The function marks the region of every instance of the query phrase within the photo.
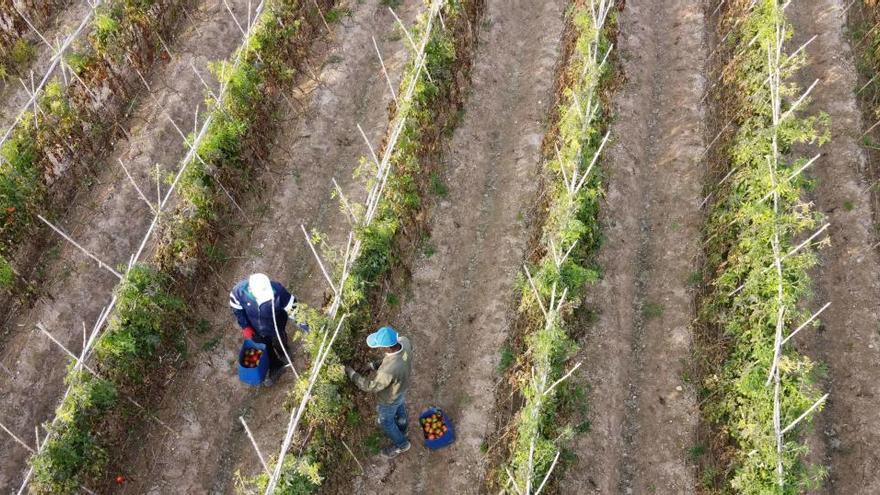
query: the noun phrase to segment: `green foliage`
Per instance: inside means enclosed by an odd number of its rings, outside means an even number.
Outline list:
[[[78,83],[65,88],[57,78],[49,82],[37,96],[37,112],[25,112],[0,151],[0,252],[8,252],[24,240],[38,213],[46,209],[48,186],[56,174],[54,161],[48,157],[66,149],[73,154],[78,153],[88,139],[99,139],[101,126],[89,100],[77,95],[83,90]],[[174,9],[157,10],[153,8],[154,0],[106,0],[92,21],[88,42],[68,52],[66,60],[84,83],[102,85],[109,74],[102,57],[108,56],[119,62],[126,53],[136,54],[150,45],[144,41],[156,40],[154,32],[164,15],[172,15]],[[19,39],[11,48],[12,65],[28,63],[34,56],[34,48],[25,39]],[[88,136],[84,129],[90,129]]]
[[[514,353],[512,348],[509,344],[505,344],[501,349],[499,355],[499,361],[497,367],[497,371],[501,374],[505,373],[513,364],[515,359]]]
[[[82,483],[101,474],[107,463],[107,441],[102,434],[121,392],[132,395],[150,388],[148,379],[162,357],[183,351],[183,302],[173,294],[171,273],[177,264],[160,264],[158,269],[137,265],[128,271],[116,291],[116,307],[94,349],[94,357],[90,365],[102,379],[80,372],[71,372],[68,377],[73,390],[59,408],[47,449],[33,459],[35,471],[34,489],[41,493],[75,493]],[[266,7],[248,45],[242,49],[240,65],[216,64],[214,68],[225,89],[223,103],[213,105],[212,122],[197,149],[203,160],[192,160],[179,185],[182,194],[181,207],[168,218],[169,229],[185,240],[184,244],[159,247],[156,260],[190,261],[201,255],[199,244],[208,248],[208,255],[217,256],[211,242],[205,242],[208,229],[219,217],[215,172],[245,168],[243,141],[264,102],[265,84],[270,78],[285,79],[291,75],[285,68],[289,63],[284,47],[290,46],[290,37],[298,33],[298,1],[279,0]],[[126,30],[126,22],[143,22],[141,14],[154,3],[149,0],[126,0],[106,6],[100,17],[100,29],[93,34],[93,40],[111,55]],[[283,481],[283,493],[310,493],[321,481],[316,463],[292,458],[295,462]],[[62,126],[76,114],[58,86],[49,85],[41,103]],[[8,166],[27,170],[36,153],[27,146],[33,139],[11,140],[4,146],[3,155],[10,158]],[[19,201],[26,206],[27,195],[16,193],[33,182],[13,183],[5,189],[4,175],[0,175],[0,198]],[[338,409],[339,405],[327,400],[313,414],[327,414]],[[324,382],[318,388],[325,397],[331,397],[332,382]]]
[[[761,0],[732,33],[732,47],[738,58],[724,75],[725,90],[740,111],[739,130],[728,146],[729,168],[736,167],[711,209],[707,230],[708,272],[715,275],[699,313],[703,323],[722,332],[730,343],[722,365],[704,378],[705,393],[709,397],[703,413],[729,441],[733,463],[721,488],[747,494],[800,493],[822,481],[823,469],[806,465],[803,435],[811,423],[808,419],[786,434],[782,457],[778,459],[773,423],[774,388],[765,384],[775,351],[775,336],[780,304],[785,308],[783,328],[788,330],[807,317],[797,304],[811,292],[808,270],[816,264],[815,254],[807,248],[783,259],[780,279],[774,269],[773,239],[777,232],[782,253],[792,250],[799,238],[815,229],[820,217],[800,198],[803,180],[777,180],[778,207],[764,198],[773,191],[773,172],[767,162],[778,161],[777,177],[786,177],[805,163],[805,159],[788,157],[794,145],[828,139],[817,130],[827,124],[827,116],[802,117],[796,113],[773,126],[769,87],[765,81],[770,70],[767,52],[776,49],[776,25],[782,26],[786,40],[792,35],[779,2],[772,0]],[[814,362],[785,345],[781,358],[781,424],[788,425],[818,399]],[[804,62],[804,57],[783,58],[781,95],[789,100],[800,96],[799,87],[787,81]],[[781,487],[776,472],[777,459],[782,461],[785,475]],[[777,141],[779,152],[774,155],[773,141]]]
[[[285,458],[281,476],[273,493],[280,495],[307,495],[316,493],[323,479],[320,475],[321,464],[312,460],[310,456],[289,456]],[[252,478],[244,478],[238,475],[236,481],[236,492],[244,495],[257,495],[265,493],[269,478],[264,472]]]
[[[442,198],[446,198],[449,192],[448,187],[443,181],[438,173],[432,173],[431,176],[430,188],[432,193],[437,196]]]
[[[518,493],[530,480],[533,486],[543,480],[563,442],[576,434],[588,431],[591,425],[587,419],[573,428],[560,424],[557,416],[562,410],[577,416],[575,403],[582,405],[586,399],[583,387],[546,389],[548,385],[563,376],[567,359],[578,349],[566,330],[566,319],[580,304],[586,286],[598,280],[598,272],[587,263],[600,244],[599,201],[602,194],[601,179],[595,164],[607,122],[605,114],[599,107],[593,115],[585,115],[574,101],[600,101],[602,89],[608,80],[607,69],[598,65],[609,44],[607,27],[598,34],[587,6],[577,5],[572,10],[570,20],[576,33],[575,49],[566,69],[571,83],[564,91],[564,100],[559,109],[558,154],[546,163],[549,203],[540,246],[545,255],[530,267],[534,286],[521,279],[520,315],[528,324],[525,334],[525,369],[517,377],[517,386],[524,402],[512,425],[515,432],[500,479],[504,491]],[[559,311],[552,311],[547,322],[534,291],[539,294],[544,307],[565,292],[567,304]],[[566,185],[575,174],[580,177],[589,172],[581,190],[574,191]],[[562,259],[570,246],[575,246],[568,257]],[[515,481],[508,480],[508,471]]]
[[[14,285],[15,279],[15,273],[12,267],[7,259],[0,254],[0,289],[10,289]]]
[[[420,182],[424,182],[421,159],[426,151],[425,142],[438,132],[438,113],[445,111],[455,80],[453,76],[457,57],[454,40],[456,33],[467,25],[461,13],[463,8],[459,2],[448,1],[443,14],[448,30],[441,30],[435,23],[426,48],[425,68],[415,85],[412,101],[402,103],[392,118],[393,122],[403,118],[403,127],[391,160],[391,172],[372,224],[354,232],[361,245],[360,255],[354,262],[344,288],[339,314],[349,315],[332,350],[328,355],[306,410],[305,418],[310,427],[324,433],[312,437],[307,449],[319,460],[337,463],[336,436],[347,426],[353,401],[349,395],[352,389],[345,377],[342,364],[354,356],[354,342],[361,343],[364,329],[372,323],[370,299],[395,261],[394,242],[402,224],[416,215],[423,201]],[[337,325],[318,310],[299,305],[297,319],[306,321],[314,331],[304,337],[304,347],[314,361],[326,331],[332,331]],[[299,382],[290,393],[287,401],[289,405],[298,403],[306,385]],[[286,479],[298,479],[298,467],[287,458],[283,470]],[[411,61],[404,71],[400,87],[406,89],[416,72]],[[356,174],[362,177],[375,177],[375,168],[365,160]],[[248,493],[248,486],[264,486],[259,475],[255,480],[244,481],[240,492]],[[420,37],[427,19],[422,15],[413,31],[413,37]],[[378,451],[379,435],[367,444]],[[358,205],[355,210],[362,211],[364,206]],[[295,493],[278,489],[278,493]],[[429,81],[426,73],[430,73],[433,83]]]
[[[179,348],[182,344],[181,320],[185,309],[182,300],[170,295],[168,277],[152,269],[136,264],[116,289],[117,305],[104,333],[95,345],[96,359],[104,376],[119,384],[141,384],[147,370],[154,367],[152,360],[165,348]]]
[[[31,493],[48,494],[71,494],[80,492],[81,479],[101,475],[108,461],[107,451],[100,445],[100,432],[98,428],[104,415],[116,405],[118,398],[116,388],[111,382],[96,378],[87,371],[78,370],[69,372],[66,381],[71,387],[71,392],[64,400],[57,410],[57,420],[49,426],[47,444],[40,454],[31,458],[34,474],[30,487]]]
[[[56,411],[57,420],[49,428],[49,440],[46,448],[32,459],[35,475],[32,491],[39,493],[78,493],[80,485],[88,479],[102,475],[108,460],[106,442],[102,432],[107,417],[116,406],[121,391],[132,392],[157,365],[156,356],[175,348],[181,339],[180,328],[172,326],[171,322],[179,320],[183,305],[181,301],[167,294],[168,279],[154,270],[141,266],[134,266],[116,290],[117,309],[95,345],[95,354],[90,366],[101,378],[83,370],[71,370],[66,379],[72,390]]]
[[[14,67],[21,68],[30,63],[35,58],[35,48],[30,42],[23,38],[19,38],[12,47],[10,55],[10,61]]]
[[[219,101],[208,98],[207,103],[211,108],[210,123],[197,147],[197,155],[190,158],[178,185],[178,192],[182,200],[171,218],[164,224],[157,256],[159,265],[165,270],[190,275],[195,273],[199,263],[209,255],[218,220],[228,208],[229,200],[219,184],[226,182],[240,182],[249,170],[246,151],[247,143],[254,138],[255,127],[268,111],[266,93],[267,85],[290,80],[293,74],[290,62],[290,40],[297,38],[302,22],[298,2],[290,0],[279,0],[269,4],[257,21],[251,39],[227,61],[211,64],[211,70],[218,79],[224,91]]]

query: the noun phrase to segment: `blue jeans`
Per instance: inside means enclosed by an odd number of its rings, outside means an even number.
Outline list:
[[[396,447],[402,447],[408,443],[406,435],[408,427],[408,420],[405,403],[405,397],[403,395],[391,404],[380,404],[377,406],[378,414],[378,421],[386,436],[393,442]]]

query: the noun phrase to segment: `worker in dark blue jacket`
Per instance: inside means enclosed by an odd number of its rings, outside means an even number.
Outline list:
[[[289,362],[289,344],[286,328],[287,320],[296,307],[296,298],[281,284],[268,278],[265,274],[256,273],[236,284],[230,293],[229,303],[245,338],[267,345],[270,350],[270,371],[264,385],[270,386]]]

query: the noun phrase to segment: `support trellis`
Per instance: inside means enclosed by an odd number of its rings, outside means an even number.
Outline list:
[[[48,68],[38,84],[30,88],[30,90],[26,89],[30,96],[27,102],[22,105],[15,118],[6,130],[0,140],[0,148],[4,144],[30,107],[36,108],[38,95],[48,82],[58,66],[62,66],[62,72],[68,72],[64,69],[66,65],[63,56],[73,42],[80,34],[95,14],[97,8],[102,4],[104,0],[89,0],[90,8],[76,28],[65,37],[64,41],[57,47],[52,46],[45,38],[30,22],[26,17],[22,15],[28,25],[53,52]],[[75,71],[68,71],[76,77]]]
[[[546,401],[551,399],[553,390],[561,383],[569,378],[583,363],[578,362],[559,378],[551,383],[553,370],[552,360],[555,356],[528,351],[533,355],[527,388],[528,399],[523,409],[518,412],[520,435],[528,439],[528,453],[524,464],[513,464],[503,467],[508,481],[504,489],[520,495],[538,495],[545,489],[560,458],[561,449],[557,448],[545,473],[538,472],[536,454],[537,446],[540,438],[539,423]],[[573,91],[569,110],[580,119],[581,135],[586,136],[598,123],[600,104],[598,92],[599,79],[613,47],[609,46],[605,53],[600,53],[600,44],[605,22],[614,4],[612,0],[590,0],[588,4],[592,34],[582,73],[575,87],[587,86],[582,92]],[[572,208],[576,197],[586,183],[610,137],[610,129],[602,138],[591,157],[584,157],[584,146],[579,146],[574,157],[564,156],[556,147],[556,160],[559,165],[559,177],[566,191],[567,208]],[[524,273],[534,299],[543,317],[542,328],[536,332],[550,333],[565,325],[564,312],[568,287],[559,294],[556,282],[552,284],[548,301],[538,288],[528,266],[524,266]],[[546,232],[544,239],[548,254],[558,272],[577,244],[577,239],[565,246],[558,232]],[[581,171],[586,158],[590,159],[588,165]],[[586,102],[581,97],[583,91],[587,91]]]
[[[336,320],[342,302],[343,290],[349,275],[349,270],[357,260],[363,244],[355,232],[370,226],[375,218],[392,167],[391,160],[401,133],[407,121],[417,83],[423,75],[430,78],[429,74],[425,71],[426,57],[425,49],[433,32],[435,19],[439,16],[446,0],[433,0],[428,8],[424,34],[418,46],[392,9],[388,8],[400,25],[415,52],[413,62],[414,72],[403,92],[398,95],[393,93],[393,86],[389,85],[392,97],[396,104],[397,112],[392,123],[387,143],[380,159],[362,129],[358,126],[376,170],[373,184],[368,191],[363,213],[357,216],[334,179],[333,183],[352,225],[341,262],[341,274],[335,282],[327,270],[304,225],[300,228],[333,294],[332,302],[326,311],[329,320]],[[324,363],[347,316],[343,314],[338,320],[335,330],[328,340],[328,328],[321,329],[323,336],[315,361],[310,370],[308,386],[299,403],[292,411],[274,468],[267,483],[265,494],[269,495],[274,491],[282,473],[284,462],[297,431],[302,417],[311,399],[311,392],[323,368]],[[380,65],[387,78],[384,63],[376,45]]]
[[[773,428],[776,445],[776,474],[780,489],[784,488],[785,480],[783,461],[784,435],[824,402],[829,397],[827,393],[821,397],[806,411],[783,429],[782,422],[781,398],[782,376],[779,364],[783,350],[783,345],[802,328],[828,307],[830,302],[808,319],[806,323],[784,338],[785,315],[783,261],[787,256],[782,255],[780,245],[778,169],[780,159],[779,142],[779,127],[783,120],[792,115],[799,105],[804,102],[818,81],[814,82],[783,114],[781,88],[783,84],[781,70],[783,63],[784,27],[782,23],[782,12],[775,16],[775,30],[773,42],[768,48],[767,58],[769,75],[766,81],[769,87],[772,116],[771,155],[767,158],[770,175],[774,222],[771,243],[773,255],[773,266],[777,280],[776,289],[776,304],[778,309],[775,327],[774,354],[767,382],[768,387],[772,382],[773,390]],[[818,234],[814,235],[791,251],[796,251]],[[775,3],[775,7],[783,11],[785,7]],[[827,224],[820,231],[825,231]]]
[[[125,272],[120,274],[80,245],[62,230],[41,217],[43,221],[64,238],[101,266],[123,280],[138,262],[160,221],[163,212],[188,165],[195,160],[202,160],[197,151],[200,142],[204,139],[215,115],[211,112],[203,123],[196,136],[191,143],[184,138],[184,142],[188,148],[187,154],[180,162],[178,170],[172,183],[163,196],[157,181],[157,204],[151,210],[155,215],[138,248],[129,259]],[[75,359],[74,371],[84,367],[95,374],[85,363],[89,358],[92,349],[117,302],[117,298],[114,294],[101,312],[88,339],[84,343],[81,353]],[[265,0],[261,0],[253,11],[252,17],[248,17],[248,30],[244,32],[242,43],[237,48],[232,66],[233,70],[241,64],[256,25],[252,20],[260,17],[265,5]],[[227,94],[227,81],[222,81],[214,108],[222,108],[223,102]],[[21,495],[26,488],[35,470],[30,466],[17,493]],[[34,449],[27,448],[36,455],[40,454],[48,442],[50,435],[46,435]],[[38,328],[67,353],[73,355],[43,328]],[[75,33],[79,33],[94,12],[93,8],[80,27]],[[3,429],[18,443],[27,446],[22,442],[18,442],[18,437],[4,427]],[[63,401],[70,393],[71,387],[69,385],[59,402]],[[63,47],[65,50],[74,37],[68,37]],[[141,199],[150,204],[139,189]],[[56,53],[56,60],[63,54],[63,50]],[[126,399],[137,406],[143,408],[131,399]],[[56,416],[50,424],[54,424],[58,417]],[[81,487],[84,491],[89,491],[86,487]],[[96,7],[103,0],[98,0]],[[53,68],[59,61],[55,60]],[[7,134],[11,133],[12,126]]]

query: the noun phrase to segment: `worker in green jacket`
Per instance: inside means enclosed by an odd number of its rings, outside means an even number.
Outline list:
[[[392,441],[392,445],[381,450],[384,457],[391,459],[410,449],[411,444],[407,437],[408,421],[405,403],[406,394],[410,387],[412,368],[412,346],[408,338],[399,336],[391,326],[384,326],[368,336],[366,340],[368,346],[385,352],[384,358],[380,361],[370,363],[370,368],[377,371],[372,378],[366,378],[348,366],[344,367],[346,374],[351,381],[363,391],[376,393],[378,397],[378,421],[386,435]]]

